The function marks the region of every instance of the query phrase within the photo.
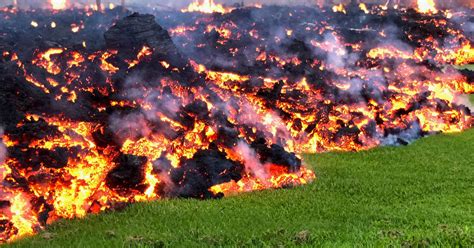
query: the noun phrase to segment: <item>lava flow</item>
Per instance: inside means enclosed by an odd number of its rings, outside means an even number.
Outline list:
[[[238,4],[231,7],[208,0],[193,3],[183,10],[146,8],[138,10],[155,15],[132,13],[120,7],[95,12],[89,8],[67,9],[71,1],[51,1],[45,9],[25,10],[15,6],[0,10],[0,64],[0,166],[0,242],[7,242],[39,231],[57,219],[74,218],[111,209],[120,209],[129,203],[175,197],[207,199],[244,192],[306,184],[315,179],[315,174],[305,166],[300,154],[333,151],[359,151],[385,145],[406,145],[424,136],[442,132],[457,132],[473,127],[474,119],[467,96],[474,93],[474,73],[462,68],[474,63],[473,10],[460,5],[450,9],[435,5],[434,1],[415,1],[408,4],[356,4],[329,6],[245,6]]]

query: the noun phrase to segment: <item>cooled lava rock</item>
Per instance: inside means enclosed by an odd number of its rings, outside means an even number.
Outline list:
[[[105,32],[104,36],[107,48],[116,49],[122,52],[126,52],[140,50],[145,44],[154,50],[154,54],[164,59],[167,59],[174,64],[179,64],[183,65],[187,63],[177,49],[167,31],[157,24],[153,15],[135,13],[120,20]]]
[[[174,183],[174,187],[169,193],[174,196],[182,197],[205,198],[211,198],[220,197],[223,195],[216,195],[208,190],[210,187],[216,185],[232,181],[230,180],[239,181],[242,177],[244,166],[237,162],[227,159],[225,153],[221,152],[215,147],[211,147],[206,150],[201,150],[194,154],[193,158],[183,161],[182,166],[171,171],[171,179]]]
[[[259,156],[262,163],[269,163],[287,168],[289,172],[294,172],[299,170],[302,164],[301,160],[293,153],[288,152],[281,146],[276,144],[272,144],[269,148],[267,142],[263,139],[258,139],[250,145],[256,151]]]
[[[113,161],[118,165],[109,172],[106,179],[108,187],[118,190],[118,191],[127,193],[131,190],[142,190],[147,186],[142,184],[145,178],[144,170],[147,162],[148,161],[146,157],[130,155],[128,154],[121,154]]]
[[[167,31],[160,26],[155,20],[155,16],[148,14],[143,14],[135,13],[120,20],[105,32],[104,36],[107,48],[117,50],[120,56],[126,59],[130,59],[145,46],[153,49],[152,61],[148,63],[144,63],[138,66],[129,73],[133,76],[138,75],[144,78],[143,82],[154,82],[154,79],[164,75],[170,75],[175,79],[179,81],[183,84],[196,81],[197,76],[188,62],[187,58],[183,57],[173,42]],[[179,68],[179,73],[170,70],[166,70],[160,63],[165,62],[174,68]]]

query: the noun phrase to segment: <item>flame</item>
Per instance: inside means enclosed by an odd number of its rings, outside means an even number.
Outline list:
[[[337,5],[334,5],[332,8],[333,12],[336,12],[334,13],[338,12],[346,14],[347,13],[345,9],[345,6],[341,3]]]
[[[195,0],[197,1],[191,3],[187,8],[182,10],[182,12],[193,12],[212,13],[227,13],[233,10],[232,8],[226,8],[221,4],[216,4],[215,5],[214,0]]]
[[[67,0],[50,0],[50,3],[53,9],[56,10],[61,10],[66,8],[67,6]]]
[[[108,62],[107,59],[111,57],[113,55],[117,54],[117,51],[115,50],[110,50],[112,51],[107,51],[101,55],[100,60],[101,62],[101,66],[100,66],[102,70],[108,72],[112,74],[116,73],[119,69],[119,68]]]
[[[313,171],[302,167],[302,170],[296,173],[290,173],[282,171],[275,173],[269,177],[265,178],[256,178],[249,175],[245,175],[241,180],[237,182],[233,181],[213,186],[209,189],[215,193],[222,193],[225,195],[230,195],[245,192],[249,192],[258,190],[262,190],[268,188],[274,188],[287,187],[297,185],[303,185],[315,179],[315,175]],[[272,170],[280,170],[277,166]]]
[[[190,27],[182,26],[178,26],[178,27],[170,29],[169,32],[172,35],[186,35],[187,32],[191,31],[195,31],[196,29],[196,27]]]
[[[76,24],[71,24],[71,30],[74,34],[75,33],[79,32],[80,28],[80,26]]]
[[[429,14],[436,14],[438,11],[435,4],[434,0],[417,0],[417,8],[420,13]]]
[[[369,11],[365,3],[361,3],[360,2],[359,7],[365,14],[369,14]]]
[[[32,61],[34,65],[35,64],[47,70],[47,72],[52,73],[50,74],[56,75],[60,73],[61,72],[61,68],[52,60],[51,56],[60,54],[64,52],[64,48],[52,48],[43,53],[39,53],[36,59]]]
[[[137,55],[136,59],[132,61],[129,62],[129,68],[131,68],[135,66],[141,61],[145,58],[151,56],[153,52],[151,48],[147,46],[143,46],[142,48]],[[168,66],[169,68],[169,65]]]

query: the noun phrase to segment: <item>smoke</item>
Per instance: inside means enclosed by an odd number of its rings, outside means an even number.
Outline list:
[[[217,4],[222,4],[227,6],[240,5],[242,4],[248,6],[257,5],[276,5],[299,6],[312,6],[319,7],[330,6],[341,3],[346,5],[350,3],[350,0],[339,0],[335,1],[321,0],[295,0],[291,1],[285,0],[212,0]],[[132,0],[125,0],[126,7],[133,8],[153,8],[176,9],[181,9],[196,1],[205,1],[203,0],[186,0],[164,1]],[[435,1],[438,8],[454,9],[465,8],[470,8],[474,7],[474,3],[469,0],[459,0],[443,1],[439,0]],[[357,1],[369,4],[375,4],[384,5],[388,3],[390,5],[396,5],[406,7],[416,7],[416,0],[365,0],[363,1]],[[37,1],[39,0],[18,0],[17,3],[20,8],[34,8],[45,7],[45,3],[49,0]],[[73,1],[75,6],[92,6],[96,4],[96,0],[78,0]],[[117,6],[121,5],[122,1],[120,0],[102,0],[102,4],[107,5],[111,3]],[[11,5],[13,1],[3,1],[0,6]]]
[[[185,0],[165,1],[132,0],[125,0],[125,6],[129,8],[161,8],[168,9],[166,8],[180,9],[185,7],[189,5],[189,4],[198,0]],[[252,5],[260,4],[273,5],[304,5],[315,6],[315,0],[294,0],[290,2],[286,0],[212,0],[217,4],[222,4],[228,6],[232,6],[238,4],[243,4],[247,6]],[[45,0],[41,1],[35,0],[18,0],[17,5],[21,8],[43,8],[49,6],[46,2],[50,2],[50,0]],[[94,0],[77,0],[70,3],[77,7],[88,6],[94,6],[97,2]],[[102,4],[109,5],[107,4],[111,3],[117,6],[121,5],[122,1],[120,0],[102,0]],[[4,6],[11,5],[13,1],[0,1],[0,6]],[[205,0],[199,0],[200,2]]]
[[[239,123],[243,123],[250,126],[255,127],[266,134],[267,139],[273,143],[281,144],[287,141],[292,139],[290,134],[287,129],[283,121],[280,116],[273,111],[269,111],[262,115],[258,113],[258,107],[244,100],[241,100],[240,105],[240,110],[237,119]]]
[[[264,167],[260,162],[255,151],[245,143],[241,141],[240,141],[235,148],[235,150],[240,156],[244,163],[246,172],[257,177],[262,179],[267,177],[268,174]]]
[[[2,127],[0,127],[0,182],[2,182],[5,178],[5,170],[3,164],[4,163],[7,156],[7,149],[4,143],[3,144],[3,139],[4,131]],[[3,197],[2,193],[0,190],[0,196]]]
[[[0,164],[2,164],[5,160],[7,156],[7,150],[5,144],[3,143],[3,139],[4,131],[2,127],[0,127]]]
[[[219,4],[231,6],[236,4],[253,5],[257,4],[276,5],[315,5],[315,2],[312,0],[295,0],[291,1],[283,0],[214,0],[214,3]],[[132,1],[127,1],[129,5],[136,6],[154,6],[158,7],[162,6],[166,6],[174,8],[182,8],[187,6],[196,0],[182,0],[168,1],[163,3],[141,0],[130,0]]]
[[[459,96],[454,99],[454,103],[458,105],[463,105],[471,109],[471,112],[474,113],[474,105],[472,101],[471,101],[467,95],[462,95],[460,96]]]
[[[137,139],[141,137],[146,137],[153,132],[148,128],[147,121],[146,117],[141,113],[132,113],[124,116],[117,115],[112,115],[110,119],[110,127],[114,132],[117,136],[118,139],[121,143],[127,139]]]
[[[322,0],[294,0],[290,1],[286,0],[212,0],[217,4],[224,4],[230,6],[235,4],[254,5],[258,4],[273,5],[290,5],[295,6],[295,5],[318,6],[320,7],[325,6],[331,6],[335,4],[349,4],[352,0],[338,0],[334,1]],[[152,5],[157,6],[164,5],[176,8],[182,8],[197,0],[178,0],[161,3],[158,1],[134,0],[128,0],[127,3],[131,5],[141,6]],[[362,2],[368,4],[375,4],[384,5],[388,3],[390,5],[396,5],[408,7],[412,7],[416,6],[416,0],[365,0],[356,2]],[[471,0],[455,0],[447,1],[435,0],[437,6],[441,8],[449,8],[472,7],[474,6]],[[114,1],[119,5],[121,1]]]
[[[411,126],[397,135],[395,135],[391,134],[386,137],[383,138],[381,142],[383,146],[396,146],[402,144],[409,144],[416,140],[420,135],[422,131],[421,127],[420,127],[419,123],[415,122],[411,124]]]
[[[339,41],[336,36],[332,33],[329,33],[324,36],[324,44],[328,44],[327,51],[328,51],[327,56],[327,60],[326,65],[331,66],[330,69],[332,68],[336,70],[339,69],[345,68],[347,63],[348,63],[349,56],[346,49],[345,48]]]
[[[126,139],[136,139],[142,137],[150,137],[154,133],[149,124],[160,120],[161,116],[158,116],[157,113],[161,113],[170,118],[174,118],[178,112],[181,104],[178,101],[172,94],[165,93],[150,86],[155,82],[147,82],[138,72],[131,75],[126,78],[122,92],[124,98],[121,100],[128,102],[140,102],[140,110],[125,114],[120,114],[116,113],[110,117],[109,123],[112,130],[116,135],[118,139],[122,142]],[[161,130],[162,133],[166,135],[171,135],[170,133],[166,133],[166,130]],[[156,82],[163,80],[159,78]]]

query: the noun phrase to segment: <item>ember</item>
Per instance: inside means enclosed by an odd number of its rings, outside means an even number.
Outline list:
[[[423,136],[441,132],[458,132],[473,126],[474,120],[466,95],[474,93],[473,72],[456,68],[474,62],[472,10],[466,8],[454,11],[438,10],[433,1],[419,1],[416,10],[399,6],[360,4],[328,6],[323,8],[276,6],[247,7],[235,5],[231,8],[208,0],[193,3],[185,9],[153,11],[155,15],[130,13],[119,6],[98,12],[87,9],[67,9],[69,1],[50,1],[54,10],[28,11],[6,8],[1,11],[0,104],[1,141],[0,146],[0,241],[4,242],[37,232],[56,219],[79,217],[122,206],[127,203],[171,197],[216,198],[235,193],[305,184],[313,180],[316,175],[305,166],[299,154],[339,150],[356,151],[384,145],[405,145]]]

